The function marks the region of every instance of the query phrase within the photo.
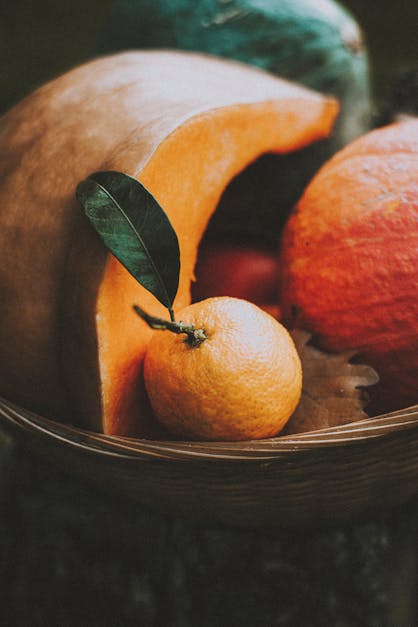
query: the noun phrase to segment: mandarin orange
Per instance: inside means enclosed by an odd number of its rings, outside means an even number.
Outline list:
[[[192,304],[179,312],[178,319],[204,331],[206,339],[195,346],[185,337],[168,332],[155,331],[147,350],[144,365],[145,384],[156,418],[170,431],[180,437],[207,440],[237,440],[258,439],[274,436],[283,428],[299,401],[302,383],[302,372],[300,360],[292,339],[286,329],[271,316],[250,302],[232,297],[214,297]]]

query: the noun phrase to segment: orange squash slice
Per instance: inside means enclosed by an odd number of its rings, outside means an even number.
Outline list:
[[[109,254],[88,223],[75,197],[76,184],[95,170],[119,170],[138,178],[164,207],[178,235],[181,254],[181,275],[175,310],[190,303],[190,289],[199,242],[222,193],[232,178],[262,153],[293,151],[329,134],[338,109],[336,101],[241,64],[198,54],[166,51],[127,52],[95,60],[73,70],[35,91],[2,118],[0,140],[0,279],[2,290],[0,337],[0,393],[23,406],[59,420],[80,421],[84,426],[111,434],[140,435],[146,432],[145,419],[147,407],[142,378],[143,357],[152,331],[131,311],[134,302],[155,315],[166,315],[164,308]]]

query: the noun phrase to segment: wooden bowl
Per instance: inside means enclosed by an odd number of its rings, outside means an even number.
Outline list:
[[[350,521],[405,502],[418,494],[418,405],[347,425],[300,434],[250,442],[226,443],[155,441],[101,435],[49,420],[0,399],[0,420],[28,447],[71,474],[107,492],[132,499],[161,512],[190,517],[210,523],[215,522],[244,527],[269,526],[314,526]]]

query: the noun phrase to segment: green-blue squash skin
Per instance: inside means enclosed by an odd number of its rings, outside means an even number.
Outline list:
[[[245,237],[269,240],[273,246],[278,239],[274,236],[315,171],[338,149],[370,128],[371,104],[368,58],[360,29],[353,17],[341,6],[331,0],[120,0],[110,14],[100,36],[99,52],[104,53],[136,48],[171,48],[200,51],[241,61],[261,68],[324,93],[335,95],[340,100],[341,110],[332,137],[291,155],[262,157],[231,184],[212,220],[211,230],[229,237],[241,232]]]

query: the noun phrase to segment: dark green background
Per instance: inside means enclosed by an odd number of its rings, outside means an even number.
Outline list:
[[[39,84],[94,55],[98,32],[109,9],[115,3],[109,0],[76,0],[61,2],[54,0],[14,0],[10,2],[3,2],[0,11],[0,111],[5,109]],[[394,72],[403,67],[410,67],[417,56],[417,45],[418,3],[414,0],[376,0],[369,2],[362,0],[346,0],[345,5],[354,13],[364,30],[371,55],[375,92],[380,100],[386,93]]]

